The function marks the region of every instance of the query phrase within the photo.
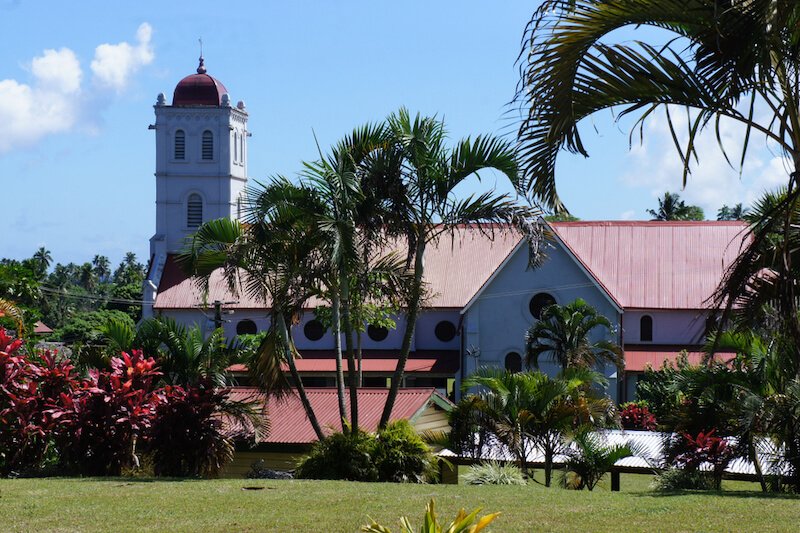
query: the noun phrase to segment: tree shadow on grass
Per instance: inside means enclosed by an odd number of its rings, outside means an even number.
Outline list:
[[[714,491],[692,490],[681,490],[679,491],[654,491],[634,493],[637,497],[663,497],[686,496],[707,496],[712,497],[756,499],[767,499],[800,500],[800,495],[796,494],[773,492],[749,491]]]

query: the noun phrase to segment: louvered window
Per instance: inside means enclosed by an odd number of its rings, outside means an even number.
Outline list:
[[[238,134],[234,132],[234,162],[238,162],[239,158],[239,153]]]
[[[185,160],[185,132],[182,130],[177,130],[175,134],[174,159],[179,160]]]
[[[202,135],[202,160],[213,160],[213,152],[214,146],[213,139],[213,135],[211,131],[205,130]]]
[[[187,204],[187,227],[191,228],[195,228],[199,227],[203,219],[203,205],[202,198],[197,194],[191,194],[188,199]]]

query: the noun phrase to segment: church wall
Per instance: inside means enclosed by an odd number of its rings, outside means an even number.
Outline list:
[[[466,336],[464,344],[465,351],[462,378],[484,365],[504,368],[506,355],[512,351],[522,355],[524,367],[524,335],[535,320],[529,309],[529,302],[536,293],[545,292],[553,296],[558,304],[565,305],[578,298],[583,298],[601,314],[607,317],[617,329],[619,322],[619,313],[608,299],[573,259],[559,246],[554,244],[548,251],[548,256],[543,265],[536,269],[527,269],[528,253],[526,247],[520,247],[466,312],[464,317]],[[609,379],[608,393],[616,399],[616,368],[608,364],[602,371]],[[546,360],[540,362],[540,368],[552,376],[560,370],[556,365]],[[618,332],[610,333],[609,340],[619,341]],[[596,330],[593,340],[598,340],[605,334]]]

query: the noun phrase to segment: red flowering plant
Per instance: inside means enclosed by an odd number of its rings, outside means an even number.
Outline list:
[[[146,440],[160,397],[156,389],[161,374],[154,359],[145,357],[141,351],[133,350],[131,354],[123,353],[111,361],[112,372],[91,370],[80,391],[75,394],[69,410],[64,416],[70,419],[72,438],[64,444],[62,451],[67,462],[77,467],[80,472],[91,475],[119,475],[123,468],[139,466],[137,447]]]
[[[10,338],[4,330],[0,329],[0,473],[7,474],[14,472],[20,473],[41,467],[46,460],[54,461],[53,446],[62,423],[59,415],[68,399],[80,383],[69,360],[59,360],[56,353],[47,351],[40,354],[38,360],[22,355],[19,350],[23,340]]]
[[[623,429],[630,430],[643,430],[652,431],[657,428],[657,421],[655,415],[649,411],[647,404],[641,403],[630,402],[623,405],[620,414],[620,421]]]
[[[726,467],[734,457],[735,453],[734,448],[723,438],[715,435],[717,429],[713,428],[708,431],[700,431],[695,437],[685,432],[681,434],[685,451],[674,458],[674,463],[687,470],[697,470],[702,464],[710,464],[712,468],[713,483],[718,490],[721,486],[722,476]]]

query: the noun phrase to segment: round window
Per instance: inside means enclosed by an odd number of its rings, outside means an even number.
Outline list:
[[[505,370],[512,372],[520,372],[522,369],[522,362],[520,354],[516,352],[511,352],[506,355],[505,360]]]
[[[238,322],[236,327],[236,331],[237,335],[255,334],[259,331],[254,321],[247,319],[245,319]]]
[[[452,322],[444,320],[438,323],[435,328],[435,335],[438,340],[442,342],[448,342],[452,340],[456,335],[457,331],[455,326]]]
[[[380,326],[368,325],[367,332],[370,339],[376,342],[382,341],[386,339],[388,335],[388,329],[384,327]]]
[[[304,334],[306,338],[312,341],[318,341],[324,336],[325,332],[325,328],[320,321],[315,319],[310,321],[305,324],[304,329]]]
[[[541,318],[542,311],[547,307],[556,304],[555,298],[547,293],[538,293],[532,297],[529,303],[529,310],[532,316],[538,320]]]

